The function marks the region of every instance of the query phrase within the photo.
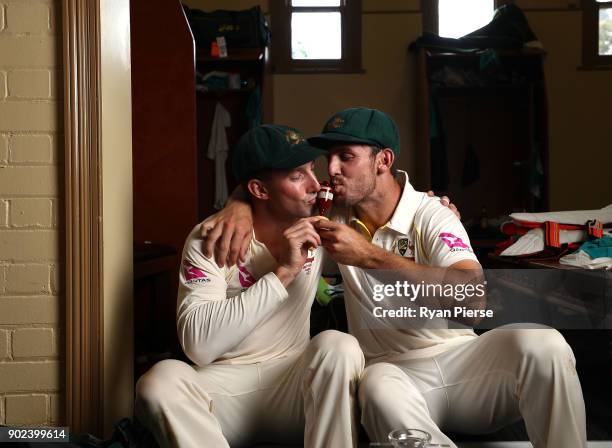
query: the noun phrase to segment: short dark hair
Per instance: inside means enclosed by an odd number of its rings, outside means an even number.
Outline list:
[[[381,152],[383,148],[376,146],[367,145],[371,147],[371,152],[370,156],[371,158],[375,158],[377,154]],[[398,172],[397,168],[393,165],[391,167],[391,173],[394,177],[398,177]]]

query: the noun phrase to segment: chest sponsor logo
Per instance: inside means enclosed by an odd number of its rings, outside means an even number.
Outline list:
[[[194,266],[186,261],[183,266],[185,279],[187,284],[198,283],[206,283],[211,281],[204,272],[200,269]]]
[[[468,245],[464,243],[460,237],[458,237],[451,233],[440,233],[439,237],[450,249],[452,251],[462,251],[466,250],[470,251],[472,249]]]
[[[256,281],[253,275],[248,271],[244,265],[240,266],[239,264],[238,269],[238,273],[239,281],[241,285],[243,288],[247,288],[253,285]]]

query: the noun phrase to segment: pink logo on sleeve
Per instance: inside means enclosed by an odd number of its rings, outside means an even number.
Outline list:
[[[309,275],[311,271],[313,260],[314,262],[315,258],[314,256],[309,256],[311,257],[307,257],[302,270],[307,274]]]
[[[458,237],[451,233],[441,233],[439,236],[446,245],[451,249],[470,249],[470,247],[464,243],[460,237]]]
[[[190,262],[185,261],[183,265],[184,271],[185,281],[187,284],[196,283],[207,283],[211,281],[204,272],[198,268],[189,263]]]
[[[239,274],[239,279],[240,283],[243,288],[247,288],[249,287],[255,283],[255,279],[252,274],[248,271],[244,265],[240,266],[239,264],[238,268]]]

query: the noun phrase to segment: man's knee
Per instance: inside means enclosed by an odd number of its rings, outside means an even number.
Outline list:
[[[378,408],[383,408],[394,402],[395,397],[401,396],[401,400],[413,400],[414,403],[425,403],[423,397],[407,375],[398,367],[392,364],[386,363],[376,363],[365,368],[360,381],[358,392],[359,401],[362,408],[366,406]]]
[[[349,334],[334,330],[327,330],[314,337],[311,341],[314,350],[319,353],[324,363],[332,365],[335,368],[341,366],[346,366],[360,375],[364,366],[364,358],[363,353],[356,338]]]
[[[542,373],[549,372],[552,366],[561,364],[573,371],[575,364],[575,359],[572,350],[564,338],[557,330],[551,328],[541,327],[543,328],[517,329],[506,330],[505,341],[504,345],[510,350],[514,351],[522,361],[531,363],[539,366]]]
[[[193,373],[193,368],[185,363],[177,360],[165,360],[157,363],[152,368],[139,378],[135,390],[137,407],[152,410],[157,409],[160,404],[177,397],[179,390],[181,381]]]
[[[564,338],[557,330],[550,328],[535,328],[531,329],[521,329],[514,331],[512,345],[521,353],[527,355],[535,356],[556,357],[562,355],[567,355],[571,350]]]

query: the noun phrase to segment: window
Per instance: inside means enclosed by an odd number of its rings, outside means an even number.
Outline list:
[[[488,24],[493,18],[495,7],[494,0],[465,0],[461,1],[453,0],[439,0],[438,9],[438,21],[439,35],[445,37],[459,38]]]
[[[350,73],[361,72],[361,0],[271,0],[270,5],[272,28],[272,60],[274,71],[278,73],[310,73],[314,72],[341,73]]]
[[[583,0],[583,64],[585,68],[609,67],[612,68],[612,1],[608,0]]]
[[[457,38],[461,37],[486,25],[492,20],[495,10],[496,4],[496,0],[422,0],[421,3],[423,12],[424,30],[430,32],[438,34],[444,37]]]

